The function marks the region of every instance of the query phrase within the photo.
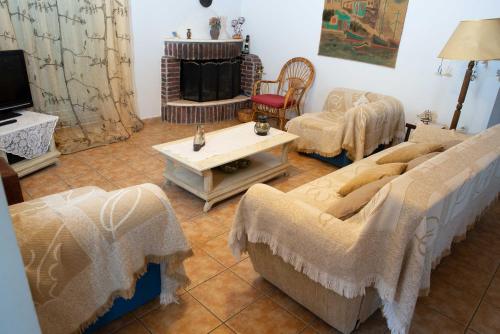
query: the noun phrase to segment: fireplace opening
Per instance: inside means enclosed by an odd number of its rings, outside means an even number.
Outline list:
[[[238,58],[227,60],[213,60],[203,61],[181,60],[181,95],[183,99],[193,101],[202,102],[218,100],[231,99],[241,94],[241,60]]]

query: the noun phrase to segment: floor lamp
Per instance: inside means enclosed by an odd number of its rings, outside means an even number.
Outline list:
[[[500,18],[489,19],[461,21],[439,55],[441,59],[464,60],[469,61],[455,111],[451,122],[450,129],[456,129],[459,119],[461,111],[473,73],[474,67],[477,61],[500,60]]]

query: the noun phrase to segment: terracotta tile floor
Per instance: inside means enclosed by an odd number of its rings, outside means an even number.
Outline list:
[[[203,201],[175,186],[168,186],[164,189],[170,199],[185,231],[194,248],[194,256],[186,262],[186,270],[192,281],[192,285],[182,291],[180,304],[161,307],[156,300],[114,322],[99,333],[133,334],[202,333],[336,333],[336,331],[266,281],[254,271],[249,258],[245,257],[238,261],[232,257],[225,242],[240,195],[218,204],[207,214],[202,213]],[[419,299],[411,328],[411,333],[500,333],[500,203],[496,203],[469,234],[467,240],[454,246],[451,255],[443,260],[433,274],[430,296]],[[134,135],[130,140],[61,157],[60,164],[21,179],[26,199],[38,197],[86,185],[95,185],[110,190],[146,182],[162,185],[163,160],[157,152],[151,149],[152,145],[193,135],[194,126],[175,126],[155,121],[146,122],[144,130]],[[332,166],[291,152],[290,159],[293,165],[289,176],[273,180],[268,183],[286,192],[287,191],[336,169]],[[377,312],[357,330],[361,333],[387,333],[388,329],[381,313]],[[228,122],[205,127],[207,131],[235,124]]]

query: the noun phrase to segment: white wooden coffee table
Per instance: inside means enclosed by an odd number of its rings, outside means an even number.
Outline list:
[[[204,208],[205,212],[209,211],[214,203],[218,202],[247,189],[254,184],[266,181],[280,175],[287,175],[289,166],[288,157],[289,146],[298,136],[272,128],[267,136],[259,136],[254,133],[254,121],[205,134],[206,144],[199,152],[193,152],[193,137],[153,146],[157,150],[166,157],[166,169],[164,173],[167,182],[172,182],[201,198],[206,201]],[[231,174],[225,173],[216,168],[220,166],[244,158],[251,160],[248,167]],[[274,148],[281,146],[281,154],[277,155],[269,152]]]

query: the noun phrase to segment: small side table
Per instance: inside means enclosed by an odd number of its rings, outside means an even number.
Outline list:
[[[56,149],[53,134],[58,118],[59,117],[37,113],[30,111],[21,111],[22,115],[16,118],[19,122],[0,127],[0,156],[7,161],[7,152],[25,158],[25,159],[10,165],[18,175],[20,177],[27,175],[50,165],[57,163],[60,152]],[[18,142],[23,141],[23,146]]]

